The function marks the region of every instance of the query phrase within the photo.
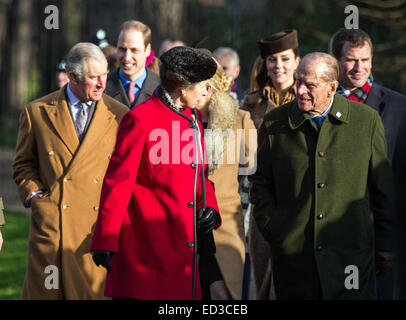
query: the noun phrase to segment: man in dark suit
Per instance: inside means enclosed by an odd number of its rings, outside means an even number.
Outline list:
[[[340,29],[333,36],[330,43],[330,51],[336,57],[339,62],[340,73],[339,80],[340,84],[337,92],[351,100],[357,101],[368,105],[377,111],[380,115],[382,119],[385,131],[385,137],[387,141],[388,157],[393,167],[394,179],[398,182],[395,189],[396,193],[400,195],[400,191],[405,189],[405,180],[399,181],[400,174],[406,170],[405,163],[401,164],[398,158],[402,155],[401,145],[406,145],[405,136],[401,134],[401,128],[406,125],[401,123],[406,121],[406,100],[406,96],[391,90],[375,82],[371,74],[373,49],[372,42],[368,34],[359,29]],[[378,299],[393,299],[394,287],[394,269],[392,271],[383,276],[377,276]],[[400,256],[405,249],[399,241],[400,246],[398,250]],[[377,263],[385,263],[383,260]],[[402,268],[399,269],[400,273],[402,273]],[[399,216],[397,222],[401,221]]]
[[[152,94],[160,82],[158,75],[150,71],[146,66],[146,61],[151,52],[151,31],[149,27],[139,21],[132,20],[123,22],[117,43],[117,59],[119,64],[119,68],[109,74],[106,87],[105,93],[122,103],[126,105],[131,109],[137,105],[147,100]]]

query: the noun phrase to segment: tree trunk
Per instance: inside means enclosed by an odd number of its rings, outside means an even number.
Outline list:
[[[2,84],[0,88],[0,123],[4,126],[3,124],[5,116],[5,113],[7,109],[7,103],[6,96],[7,96],[6,89],[7,91],[6,83],[7,81],[5,69],[5,63],[4,58],[8,56],[8,50],[7,46],[5,46],[7,35],[9,15],[10,10],[9,7],[11,4],[11,0],[0,0],[0,21],[3,23],[0,23],[0,83]]]
[[[4,95],[3,100],[7,108],[5,111],[5,118],[7,126],[16,126],[19,112],[23,109],[25,102],[26,90],[28,83],[30,67],[31,50],[32,4],[32,0],[16,0],[11,3],[10,12],[11,18],[8,22],[6,41],[9,45],[7,49],[7,53],[4,57],[3,67],[2,71],[6,80],[3,85]]]
[[[0,21],[3,23],[0,23],[0,67],[2,64],[3,52],[7,29],[7,18],[8,8],[11,2],[11,0],[0,0]]]
[[[84,21],[82,32],[82,41],[90,41],[91,37],[100,29],[102,29],[106,32],[108,43],[116,47],[117,38],[121,24],[125,21],[133,19],[137,19],[138,15],[137,8],[141,0],[88,0],[86,3],[86,15]]]
[[[145,12],[151,24],[155,25],[157,38],[169,37],[173,39],[183,39],[183,30],[181,26],[183,12],[184,0],[150,0],[148,1],[143,1],[144,7]]]

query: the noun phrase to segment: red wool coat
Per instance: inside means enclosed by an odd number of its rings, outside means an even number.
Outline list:
[[[142,299],[192,299],[193,247],[189,245],[193,242],[193,208],[189,207],[193,199],[195,171],[191,164],[195,162],[193,132],[189,125],[189,121],[165,106],[155,93],[151,98],[126,114],[120,123],[115,149],[105,176],[101,196],[98,217],[92,241],[91,250],[108,250],[118,253],[110,260],[112,271],[107,275],[105,295],[111,297],[122,297]],[[213,184],[206,177],[205,186],[208,205],[218,210]],[[201,183],[199,178],[197,185],[197,208],[201,207]],[[201,299],[199,279],[197,275],[196,298]],[[191,109],[184,109],[183,114],[191,119]]]

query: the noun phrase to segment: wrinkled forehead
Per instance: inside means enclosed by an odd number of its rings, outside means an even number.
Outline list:
[[[96,75],[102,73],[104,73],[107,69],[108,64],[107,63],[106,59],[104,59],[101,57],[93,57],[86,60],[87,72],[88,75]]]

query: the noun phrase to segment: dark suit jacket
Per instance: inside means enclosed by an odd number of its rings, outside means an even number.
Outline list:
[[[388,154],[392,164],[393,173],[395,184],[395,209],[397,221],[397,241],[398,245],[397,252],[397,259],[399,272],[396,280],[398,289],[398,295],[399,299],[406,299],[406,275],[404,271],[406,267],[406,202],[404,198],[406,194],[406,96],[378,85],[374,83],[366,103],[368,104],[379,112],[382,118],[385,130],[385,134],[388,145]]]
[[[392,164],[393,161],[394,153],[399,139],[401,140],[406,138],[399,135],[401,125],[401,121],[406,112],[406,96],[384,87],[378,83],[374,83],[365,103],[375,109],[381,116],[385,131],[385,136],[388,146],[388,157]]]
[[[131,106],[119,76],[119,69],[109,73],[106,86],[105,93],[118,101],[122,103],[131,109],[135,106],[139,104],[144,102],[151,97],[153,92],[160,83],[159,76],[147,68],[147,76],[145,80],[144,84],[138,97]]]
[[[398,268],[398,277],[397,281],[398,285],[398,298],[403,300],[406,299],[406,272],[405,274],[406,266],[406,201],[404,198],[406,194],[406,113],[404,113],[400,120],[400,126],[393,163],[396,197],[395,198],[395,207],[397,215],[398,235],[398,250],[397,254]]]
[[[238,100],[240,103],[241,106],[245,95],[246,90],[245,90],[242,88],[237,84],[237,88],[236,92],[237,94]]]
[[[392,90],[388,89],[377,83],[374,83],[365,103],[378,111],[382,119],[384,127],[388,148],[388,157],[391,162],[395,184],[395,210],[397,218],[397,241],[398,245],[397,252],[398,268],[405,271],[406,265],[406,202],[403,198],[406,193],[406,96]],[[391,299],[393,290],[393,282],[389,286],[389,278],[380,280],[378,278],[378,296],[387,299]],[[400,299],[406,299],[406,274],[402,271],[397,278],[399,294]]]

